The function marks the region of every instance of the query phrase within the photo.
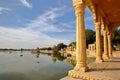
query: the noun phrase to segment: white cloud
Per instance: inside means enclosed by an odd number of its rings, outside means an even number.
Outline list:
[[[24,6],[28,8],[32,8],[32,5],[26,0],[20,0],[20,1]]]
[[[19,29],[14,29],[2,27],[0,25],[0,35],[4,35],[2,36],[0,36],[2,39],[6,39],[7,37],[7,40],[12,41],[25,41],[29,40],[29,41],[37,38],[38,36],[32,33],[27,31],[27,32],[23,30]]]
[[[66,43],[70,43],[70,40],[64,39],[60,39],[52,37],[49,36],[43,33],[43,32],[47,31],[45,32],[60,32],[64,31],[64,27],[59,28],[57,27],[61,25],[57,25],[53,23],[56,22],[57,18],[61,17],[64,14],[62,10],[64,9],[62,8],[54,8],[50,10],[49,10],[41,15],[39,16],[35,19],[26,24],[23,28],[19,28],[15,29],[11,28],[7,28],[4,26],[0,26],[0,47],[3,48],[30,48],[43,47],[52,46],[61,42]],[[66,23],[65,25],[67,25]]]
[[[0,27],[0,45],[1,43],[0,47],[3,48],[32,48],[41,47],[52,46],[56,44],[62,42],[67,43],[71,42],[69,40],[59,39],[53,38],[40,32],[38,33],[32,30],[25,30],[21,28],[22,29],[16,29],[8,28],[1,26]]]
[[[58,28],[57,28],[56,24],[55,23],[53,23],[57,21],[55,20],[63,15],[63,11],[61,11],[65,8],[54,8],[50,10],[46,10],[48,11],[39,16],[35,19],[31,21],[31,22],[26,25],[27,27],[27,29],[34,29],[38,30],[38,28],[40,32],[41,31],[46,32],[44,31],[49,32],[60,32],[63,30]]]
[[[61,27],[66,29],[63,30],[65,31],[63,32],[75,32],[76,30],[75,21],[70,21],[72,22],[65,22],[67,23],[63,22],[60,22]]]
[[[0,7],[0,14],[4,13],[2,12],[10,11],[11,9],[3,7]]]

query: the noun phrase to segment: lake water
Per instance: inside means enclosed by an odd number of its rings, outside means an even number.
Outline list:
[[[62,57],[59,55],[56,57],[52,55],[52,56],[40,53],[41,54],[34,54],[29,51],[22,51],[24,52],[16,51],[11,52],[5,51],[4,52],[0,52],[0,80],[58,80],[63,77],[67,76],[67,72],[72,69],[73,69],[73,66],[63,57]]]

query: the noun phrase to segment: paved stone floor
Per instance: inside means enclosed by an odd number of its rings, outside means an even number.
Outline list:
[[[89,80],[120,80],[120,51],[115,51],[117,52],[112,52],[114,53],[114,57],[108,60],[106,60],[102,63],[92,63],[88,64],[89,68],[89,72],[84,73],[86,76],[86,74],[90,76],[88,77],[92,76],[92,79],[91,79],[90,78],[85,80]],[[67,77],[62,79],[63,80],[83,80],[81,79],[74,79],[68,76]],[[75,72],[78,74],[79,74],[79,72]]]

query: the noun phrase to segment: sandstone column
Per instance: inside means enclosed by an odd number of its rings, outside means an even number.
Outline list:
[[[106,30],[102,31],[104,32],[104,52],[103,56],[105,59],[109,59],[108,50],[108,41],[107,34]]]
[[[75,71],[76,70],[84,72],[87,71],[88,67],[87,69],[86,58],[86,35],[85,31],[84,18],[84,12],[85,6],[82,2],[81,4],[78,4],[74,6],[75,10],[76,18],[76,49],[77,47],[76,52],[76,59],[77,63],[75,67]]]
[[[102,51],[101,42],[102,44],[101,39],[101,29],[100,22],[95,22],[96,34],[96,62],[99,62],[97,63],[102,62],[103,62],[102,55]]]
[[[114,56],[112,55],[112,51],[111,38],[111,34],[108,34],[108,49],[109,57],[110,57]]]

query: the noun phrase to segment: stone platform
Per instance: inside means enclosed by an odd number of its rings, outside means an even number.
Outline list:
[[[106,60],[102,63],[92,63],[88,64],[89,70],[88,72],[84,73],[82,73],[79,71],[72,70],[68,72],[68,75],[70,75],[60,80],[120,80],[120,52],[116,52],[119,54],[114,55],[114,57],[108,60]],[[73,77],[75,78],[70,78]]]

